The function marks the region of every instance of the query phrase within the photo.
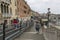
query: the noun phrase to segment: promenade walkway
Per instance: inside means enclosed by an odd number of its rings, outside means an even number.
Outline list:
[[[13,40],[45,40],[42,33],[42,30],[40,28],[40,33],[38,35],[36,31],[35,32],[35,27],[30,27],[32,28],[27,29],[23,34]]]

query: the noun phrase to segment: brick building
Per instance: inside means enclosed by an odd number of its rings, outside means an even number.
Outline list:
[[[29,10],[30,12],[30,8],[27,3],[27,2],[24,1],[26,0],[17,0],[17,13],[18,17],[23,19],[27,19],[30,15],[28,14],[30,14]]]

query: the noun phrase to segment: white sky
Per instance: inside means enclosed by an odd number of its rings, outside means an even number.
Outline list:
[[[51,12],[56,14],[60,14],[60,0],[26,0],[29,5],[30,5],[31,9],[40,13],[46,13],[47,12],[47,8],[51,8]]]

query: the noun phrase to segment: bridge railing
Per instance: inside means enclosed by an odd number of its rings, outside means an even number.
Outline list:
[[[54,27],[52,27],[50,28],[44,29],[44,36],[46,40],[60,40],[60,30]]]

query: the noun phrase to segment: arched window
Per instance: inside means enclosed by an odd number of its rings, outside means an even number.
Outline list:
[[[9,7],[7,5],[7,13],[9,13]]]
[[[3,13],[3,4],[1,4],[1,13]]]
[[[10,14],[12,14],[12,8],[10,8]]]
[[[4,4],[4,13],[6,13],[6,6]]]

